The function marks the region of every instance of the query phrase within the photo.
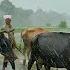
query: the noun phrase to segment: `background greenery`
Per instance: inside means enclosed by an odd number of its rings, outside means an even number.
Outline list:
[[[10,14],[8,15],[12,15],[12,23],[15,29],[21,29],[22,27],[22,29],[26,27],[54,27],[58,28],[56,27],[63,28],[67,28],[68,27],[69,29],[70,25],[70,16],[66,14],[61,13],[63,14],[61,14],[52,10],[48,12],[44,11],[41,9],[36,10],[36,12],[35,12],[31,9],[27,9],[27,10],[20,8],[18,8],[14,5],[8,0],[3,0],[0,4],[0,25],[1,27],[4,23],[3,15]]]

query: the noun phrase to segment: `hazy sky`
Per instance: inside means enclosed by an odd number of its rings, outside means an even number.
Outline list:
[[[11,0],[9,1],[14,2],[12,3],[18,7],[23,7],[25,9],[31,9],[35,10],[39,8],[43,8],[42,9],[47,11],[50,10],[54,10],[59,12],[68,13],[70,14],[70,0]],[[1,1],[2,0],[0,0],[0,1]]]

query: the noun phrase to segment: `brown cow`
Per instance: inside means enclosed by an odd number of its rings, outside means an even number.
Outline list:
[[[23,38],[24,46],[24,51],[23,49],[24,53],[23,51],[25,57],[24,62],[24,66],[25,64],[26,63],[29,61],[25,61],[29,59],[29,56],[31,48],[31,39],[35,36],[41,33],[47,32],[45,29],[41,28],[31,28],[29,29],[22,30],[21,35],[22,40]]]

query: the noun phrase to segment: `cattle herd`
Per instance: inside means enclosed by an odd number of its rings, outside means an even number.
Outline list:
[[[25,59],[24,66],[27,62],[28,64],[28,70],[31,70],[31,68],[34,63],[35,61],[36,63],[37,70],[40,70],[42,67],[43,64],[45,68],[45,70],[50,70],[51,67],[58,68],[67,68],[65,69],[70,70],[70,33],[60,32],[50,32],[42,28],[35,28],[31,29],[26,29],[21,31],[21,37],[24,43],[24,52],[23,52],[25,57],[24,61]],[[12,52],[11,47],[9,50],[8,48],[9,45],[8,46],[9,41],[10,40],[7,40],[5,36],[3,38],[2,35],[4,34],[0,33],[0,44],[1,48],[0,46],[0,51],[2,55],[7,56],[3,54],[10,52],[9,51],[11,50]],[[12,66],[12,69],[15,70],[14,65],[15,67],[14,63],[14,59],[13,58],[13,62],[12,64],[10,60],[8,61],[10,62]],[[4,53],[3,46],[7,47],[6,50],[7,48],[8,50],[6,51]],[[27,61],[28,58],[28,63]],[[6,44],[7,46],[5,46]],[[9,55],[10,57],[10,54]]]

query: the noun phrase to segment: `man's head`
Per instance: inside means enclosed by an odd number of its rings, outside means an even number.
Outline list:
[[[9,25],[11,22],[11,15],[4,15],[5,23]]]

